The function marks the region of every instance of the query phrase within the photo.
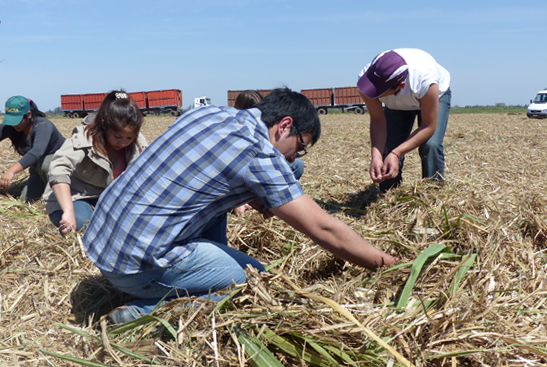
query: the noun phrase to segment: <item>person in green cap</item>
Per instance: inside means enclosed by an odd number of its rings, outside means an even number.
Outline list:
[[[0,188],[6,189],[10,187],[13,177],[18,173],[28,168],[30,175],[21,195],[21,201],[25,202],[38,200],[42,195],[47,183],[47,171],[54,154],[62,145],[65,139],[52,122],[46,118],[45,114],[39,110],[36,104],[28,98],[21,96],[13,96],[6,101],[4,118],[0,126],[0,141],[9,138],[15,151],[23,157],[0,176]]]

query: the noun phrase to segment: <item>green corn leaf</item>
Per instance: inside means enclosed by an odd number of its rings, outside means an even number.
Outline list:
[[[253,366],[260,367],[283,367],[280,361],[274,356],[272,352],[263,345],[257,337],[248,335],[245,331],[238,327],[234,327],[234,331],[237,337],[239,342],[245,346],[245,353],[251,358],[251,362]]]
[[[325,345],[324,348],[330,351],[330,353],[339,357],[346,363],[353,366],[357,366],[356,362],[353,360],[349,354],[338,348],[333,347],[329,345]]]
[[[152,316],[155,320],[161,323],[171,334],[176,341],[177,338],[177,332],[170,323],[166,320],[158,317]]]
[[[398,308],[404,308],[407,304],[413,288],[415,283],[421,272],[425,264],[430,258],[434,258],[443,252],[450,252],[451,250],[446,246],[434,243],[426,249],[415,259],[411,269],[411,273],[406,283],[397,305]]]
[[[308,345],[311,347],[329,362],[334,366],[339,365],[339,362],[331,356],[327,350],[317,343],[310,340],[307,340]]]
[[[0,213],[2,213],[13,216],[20,217],[25,217],[42,216],[40,217],[46,216],[28,205],[18,201],[6,200],[0,200],[0,207],[7,206],[17,206],[22,207],[29,211],[31,213],[27,213],[15,212],[3,209],[0,208]]]
[[[239,285],[220,301],[217,304],[213,310],[207,317],[209,319],[213,316],[214,312],[228,307],[228,302],[238,293],[245,288],[245,285]]]
[[[305,350],[300,343],[296,341],[297,340],[305,341],[308,344],[314,343],[311,338],[303,337],[294,333],[288,334],[296,340],[292,340],[279,336],[267,329],[264,329],[262,334],[270,344],[274,345],[286,354],[296,358],[302,359],[307,362],[317,366],[328,367],[333,365],[339,365],[339,362],[335,359],[324,349],[321,346],[317,345],[318,349],[322,349],[325,354],[321,355],[326,359],[321,358],[321,356],[313,354]]]
[[[48,351],[43,349],[39,349],[42,353],[50,355],[58,358],[76,363],[84,366],[93,367],[113,367],[110,365],[108,365],[100,363],[90,361],[70,356]]]
[[[476,254],[472,254],[467,256],[462,260],[463,264],[458,271],[456,275],[452,281],[450,286],[449,289],[449,294],[453,296],[454,295],[455,295],[463,278],[473,264],[477,256]]]
[[[149,315],[146,315],[139,318],[126,323],[121,324],[113,327],[108,331],[108,336],[114,336],[136,328],[143,325],[149,324],[149,323],[158,321],[157,318]]]

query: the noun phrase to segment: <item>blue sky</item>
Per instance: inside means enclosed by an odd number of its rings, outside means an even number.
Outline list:
[[[527,104],[537,91],[547,87],[547,50],[545,42],[547,31],[547,2],[519,3],[512,1],[399,1],[383,2],[355,1],[241,0],[175,1],[32,0],[0,1],[0,62],[0,108],[3,112],[6,98],[19,94],[32,98],[43,111],[60,106],[60,95],[103,92],[122,87],[129,92],[164,89],[182,89],[184,107],[190,106],[194,97],[209,96],[214,104],[226,104],[228,89],[269,89],[285,85],[295,90],[355,85],[358,73],[374,56],[384,50],[403,47],[420,48],[430,53],[451,73],[452,105]]]

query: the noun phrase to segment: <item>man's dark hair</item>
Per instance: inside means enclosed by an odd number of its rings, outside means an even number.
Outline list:
[[[285,117],[290,116],[293,120],[293,125],[291,129],[290,135],[295,135],[298,133],[297,128],[302,134],[307,133],[312,133],[312,145],[316,143],[320,137],[321,133],[321,126],[318,114],[315,108],[308,98],[300,93],[292,91],[288,88],[279,88],[274,90],[255,106],[262,112],[262,121],[270,128]]]

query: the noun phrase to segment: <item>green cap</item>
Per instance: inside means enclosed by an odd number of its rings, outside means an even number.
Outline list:
[[[19,125],[23,118],[31,109],[29,99],[25,97],[21,96],[13,96],[6,101],[5,108],[5,115],[2,124],[9,126],[14,126]]]

